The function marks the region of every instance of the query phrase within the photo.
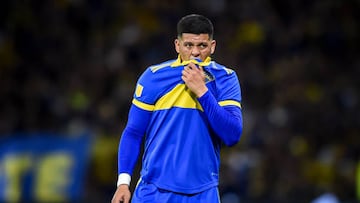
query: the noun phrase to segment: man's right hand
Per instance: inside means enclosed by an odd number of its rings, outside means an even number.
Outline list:
[[[122,184],[118,186],[113,197],[111,201],[111,203],[129,203],[130,201],[131,194],[130,191],[129,186],[125,184]]]

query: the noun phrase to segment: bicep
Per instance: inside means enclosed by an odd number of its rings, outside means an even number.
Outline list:
[[[137,135],[143,136],[145,133],[149,122],[151,117],[152,111],[148,111],[141,108],[134,104],[132,104],[130,108],[129,113],[127,125],[126,127],[135,130]]]

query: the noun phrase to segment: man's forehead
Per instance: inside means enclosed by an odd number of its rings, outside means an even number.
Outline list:
[[[210,40],[210,38],[208,34],[197,34],[187,33],[183,33],[181,39],[182,41],[191,42],[206,42]]]

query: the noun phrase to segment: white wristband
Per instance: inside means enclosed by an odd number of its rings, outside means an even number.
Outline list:
[[[127,173],[120,173],[118,176],[117,186],[121,185],[122,184],[130,185],[131,180],[131,176]]]

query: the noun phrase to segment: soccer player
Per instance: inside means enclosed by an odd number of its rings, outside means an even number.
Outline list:
[[[215,52],[216,42],[213,38],[213,24],[208,18],[197,14],[192,14],[183,17],[177,24],[177,37],[174,42],[175,49],[178,54],[177,59],[170,60],[147,68],[137,82],[131,107],[129,112],[127,124],[124,130],[119,144],[118,159],[118,176],[117,189],[112,199],[112,203],[122,202],[127,203],[131,200],[134,203],[140,202],[163,203],[219,203],[220,199],[218,189],[220,161],[220,150],[223,145],[232,146],[238,142],[242,133],[243,124],[241,108],[241,94],[240,85],[236,73],[232,70],[214,61],[209,57]],[[129,187],[133,170],[139,155],[142,141],[145,135],[144,151],[142,162],[141,177],[131,198]]]

